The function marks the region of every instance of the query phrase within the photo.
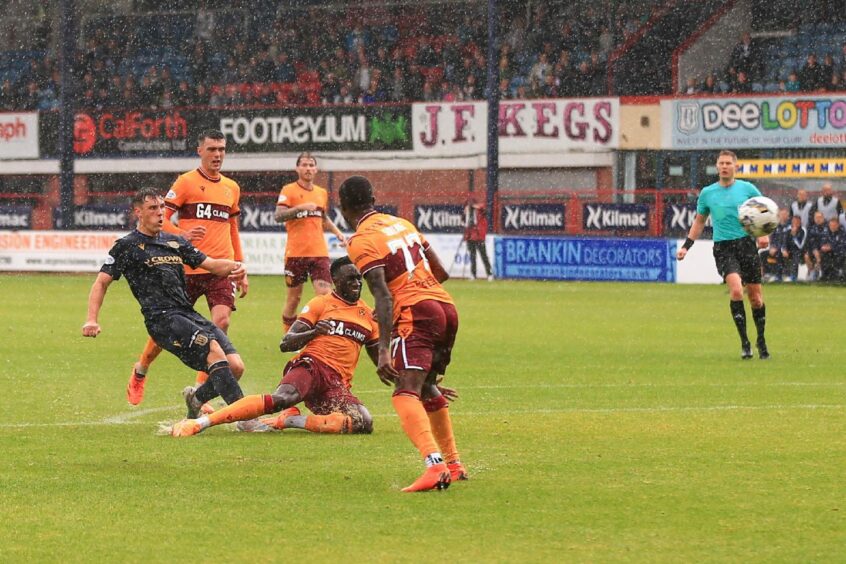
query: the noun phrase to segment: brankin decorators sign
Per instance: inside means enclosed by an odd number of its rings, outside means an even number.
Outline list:
[[[727,147],[736,148],[776,148],[780,147],[803,148],[816,148],[843,147],[846,143],[846,96],[767,96],[740,98],[707,98],[662,100],[662,147],[673,149],[714,149]]]
[[[307,148],[328,151],[354,150],[358,151],[411,150],[410,123],[410,107],[359,108],[302,108],[271,110],[225,110],[219,113],[219,128],[240,152],[296,152]]]

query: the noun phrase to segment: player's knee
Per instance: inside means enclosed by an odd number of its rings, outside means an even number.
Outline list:
[[[295,405],[301,401],[301,398],[299,393],[295,387],[287,384],[281,384],[274,392],[271,396],[272,398],[275,411],[279,411]]]
[[[215,325],[219,328],[225,333],[227,333],[229,328],[231,319],[229,315],[221,315],[217,316],[214,316],[212,320]]]
[[[236,379],[240,380],[240,379],[245,371],[245,365],[243,361],[239,355],[234,354],[232,355],[228,355],[227,359],[229,363],[231,372]]]

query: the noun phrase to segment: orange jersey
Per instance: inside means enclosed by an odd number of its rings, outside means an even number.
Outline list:
[[[326,295],[317,296],[308,302],[299,315],[297,319],[313,327],[321,320],[329,320],[333,325],[332,333],[325,335],[319,335],[307,343],[294,359],[304,356],[312,356],[331,367],[341,375],[345,384],[349,389],[362,346],[376,344],[379,336],[378,324],[374,317],[373,311],[362,299],[351,305],[333,292]]]
[[[206,230],[204,237],[192,243],[210,258],[234,259],[235,255],[230,224],[230,217],[234,222],[239,214],[240,187],[235,181],[222,175],[217,179],[211,179],[198,169],[179,175],[165,198],[165,206],[179,214],[179,228],[186,231],[196,226],[204,226]],[[185,265],[186,274],[206,273],[205,269],[195,269]]]
[[[306,203],[314,203],[317,207],[315,211],[302,212],[302,217],[298,216],[285,222],[287,233],[287,240],[285,252],[285,257],[328,257],[328,248],[324,235],[323,221],[328,211],[328,192],[320,186],[313,185],[311,190],[304,189],[296,181],[283,186],[277,201],[277,206],[293,207]]]
[[[452,298],[431,272],[424,252],[430,245],[411,223],[401,218],[373,211],[360,220],[354,235],[348,239],[347,245],[348,255],[363,275],[374,268],[384,268],[386,282],[393,299],[393,317],[395,323],[399,317],[402,309],[428,299],[453,304]]]

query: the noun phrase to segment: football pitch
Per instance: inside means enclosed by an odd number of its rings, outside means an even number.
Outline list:
[[[395,417],[389,395],[363,354],[353,389],[375,417],[371,436],[314,435],[294,430],[270,434],[242,434],[225,425],[184,440],[155,434],[160,422],[175,422],[185,414],[180,391],[195,375],[166,353],[152,366],[144,402],[135,408],[126,402],[124,389],[129,372],[146,339],[139,310],[123,280],[112,285],[100,318],[104,333],[94,340],[80,337],[92,275],[0,275],[3,299],[0,350],[0,562],[361,561],[417,562],[432,559],[462,562],[711,561],[846,561],[846,348],[842,339],[846,317],[846,288],[782,285],[765,287],[771,361],[742,361],[724,287],[635,284],[450,281],[447,286],[457,301],[461,326],[446,382],[460,391],[451,411],[459,448],[472,478],[441,492],[400,494],[422,471],[422,464]],[[274,390],[287,357],[278,351],[283,290],[280,278],[254,276],[249,297],[239,301],[230,333],[248,368],[241,383],[246,394]]]

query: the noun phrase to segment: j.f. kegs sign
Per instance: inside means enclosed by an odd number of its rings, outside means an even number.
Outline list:
[[[0,229],[10,229],[14,230],[21,229],[31,229],[31,224],[32,208],[28,206],[4,206],[0,208]]]
[[[448,233],[463,232],[465,225],[464,210],[462,206],[454,205],[419,205],[415,207],[415,224],[420,231],[432,233]]]
[[[565,204],[516,204],[514,205],[503,205],[500,210],[501,231],[508,232],[535,231],[563,231],[565,227]]]
[[[504,154],[557,152],[574,150],[602,152],[617,148],[619,144],[619,100],[615,98],[574,100],[558,99],[519,101],[504,101],[500,103],[498,120],[499,151]],[[417,103],[412,106],[412,131],[415,153],[431,156],[447,156],[484,154],[487,143],[487,102],[462,102],[458,103]]]
[[[218,112],[218,126],[237,150],[245,152],[268,152],[301,151],[305,147],[321,151],[366,150],[411,150],[410,123],[410,106],[386,108],[366,107],[334,108],[286,108],[275,110],[246,110]]]
[[[611,230],[620,231],[649,231],[649,206],[637,204],[585,204],[583,208],[583,228],[586,232]]]

